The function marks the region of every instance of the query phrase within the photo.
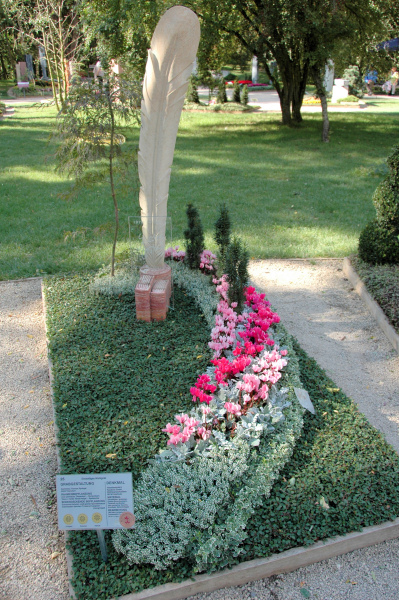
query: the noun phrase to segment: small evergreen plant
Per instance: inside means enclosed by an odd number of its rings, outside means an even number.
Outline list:
[[[248,86],[245,84],[242,91],[241,96],[241,104],[243,104],[245,106],[249,105],[248,104],[249,99],[248,90]]]
[[[237,80],[236,82],[235,80],[233,91],[233,102],[240,103],[240,85]]]
[[[373,264],[399,264],[399,146],[395,146],[387,160],[389,173],[376,189],[373,196],[373,201],[376,211],[376,218],[370,223],[365,228],[361,233],[359,239],[359,257],[366,262]]]
[[[227,249],[230,243],[231,224],[229,215],[228,210],[224,202],[219,208],[219,216],[215,224],[215,240],[218,246],[219,252],[219,270],[223,270],[224,263]]]
[[[358,98],[362,98],[364,95],[365,84],[361,75],[359,68],[355,65],[350,65],[344,72],[342,78],[349,81],[349,94],[357,97]]]
[[[242,312],[244,301],[244,287],[247,286],[249,278],[248,269],[249,255],[247,250],[239,238],[235,237],[234,236],[226,251],[225,266],[224,271],[228,278],[229,287],[228,294],[230,303],[237,302],[237,312]]]
[[[217,101],[218,104],[222,104],[227,102],[227,98],[226,89],[224,81],[224,79],[221,79],[218,84],[218,88]]]
[[[184,232],[184,236],[186,240],[186,260],[189,268],[194,269],[199,268],[200,259],[200,255],[204,247],[204,237],[203,230],[198,211],[191,203],[189,203],[186,212],[188,223],[188,227]]]
[[[199,105],[200,101],[197,88],[197,81],[195,76],[191,75],[187,92],[186,96],[186,100],[191,103],[195,103]]]

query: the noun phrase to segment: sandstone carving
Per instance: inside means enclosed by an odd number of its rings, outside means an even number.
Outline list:
[[[169,297],[165,302],[164,310],[160,308],[160,298],[166,298],[170,290],[170,267],[164,264],[166,216],[170,177],[178,126],[190,75],[192,70],[199,42],[200,30],[198,18],[190,9],[178,5],[168,10],[161,18],[154,32],[149,50],[143,87],[143,98],[141,107],[142,123],[140,136],[138,162],[141,187],[139,197],[143,227],[143,237],[146,265],[142,270],[142,277],[154,277],[151,284],[146,283],[145,289],[149,284],[148,299],[155,281],[163,279],[169,282],[161,294],[161,287],[158,283],[152,304],[157,307],[151,318],[165,319]],[[144,300],[142,281],[135,292],[139,291],[141,310],[137,310],[137,318],[147,320],[151,311],[151,302],[148,306]]]

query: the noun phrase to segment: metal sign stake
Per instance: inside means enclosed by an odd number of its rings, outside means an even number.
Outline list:
[[[97,529],[97,534],[99,542],[101,553],[102,558],[104,562],[108,562],[107,550],[105,541],[104,532],[103,530]]]

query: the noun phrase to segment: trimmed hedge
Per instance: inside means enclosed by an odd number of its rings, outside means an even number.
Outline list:
[[[358,259],[354,259],[353,262],[355,268],[370,294],[379,305],[394,328],[399,334],[399,264],[393,265],[372,265],[364,262]],[[398,263],[399,261],[399,252],[398,254]]]

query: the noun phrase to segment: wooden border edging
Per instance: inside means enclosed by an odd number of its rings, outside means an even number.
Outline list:
[[[169,583],[139,592],[120,596],[118,600],[181,600],[197,593],[210,592],[223,588],[241,585],[277,574],[289,572],[340,555],[399,537],[399,517],[395,521],[368,527],[362,531],[341,536],[325,541],[318,542],[312,546],[295,548],[264,559],[257,559],[242,563],[232,568],[210,575],[199,575],[193,580],[186,580],[179,584]]]
[[[204,574],[180,583],[170,583],[147,589],[140,592],[120,596],[117,600],[181,600],[198,593],[211,592],[219,589],[242,585],[274,575],[293,571],[303,567],[356,550],[394,539],[399,537],[399,517],[393,521],[374,526],[367,527],[360,532],[351,533],[316,543],[308,547],[298,547],[264,558],[247,561],[228,569],[208,575]],[[53,397],[53,383],[52,362],[48,355],[51,399],[53,406],[57,461],[60,468],[58,429],[56,424]],[[66,559],[67,563],[70,597],[76,598],[71,582],[73,573],[72,556],[66,547]],[[46,305],[42,281],[42,297],[46,340],[48,345],[46,318]],[[65,532],[66,541],[69,532]]]
[[[343,261],[343,271],[355,290],[360,296],[384,333],[392,345],[395,350],[399,353],[399,336],[393,327],[389,322],[386,316],[380,307],[367,290],[365,285],[354,269],[349,258],[345,257]]]

